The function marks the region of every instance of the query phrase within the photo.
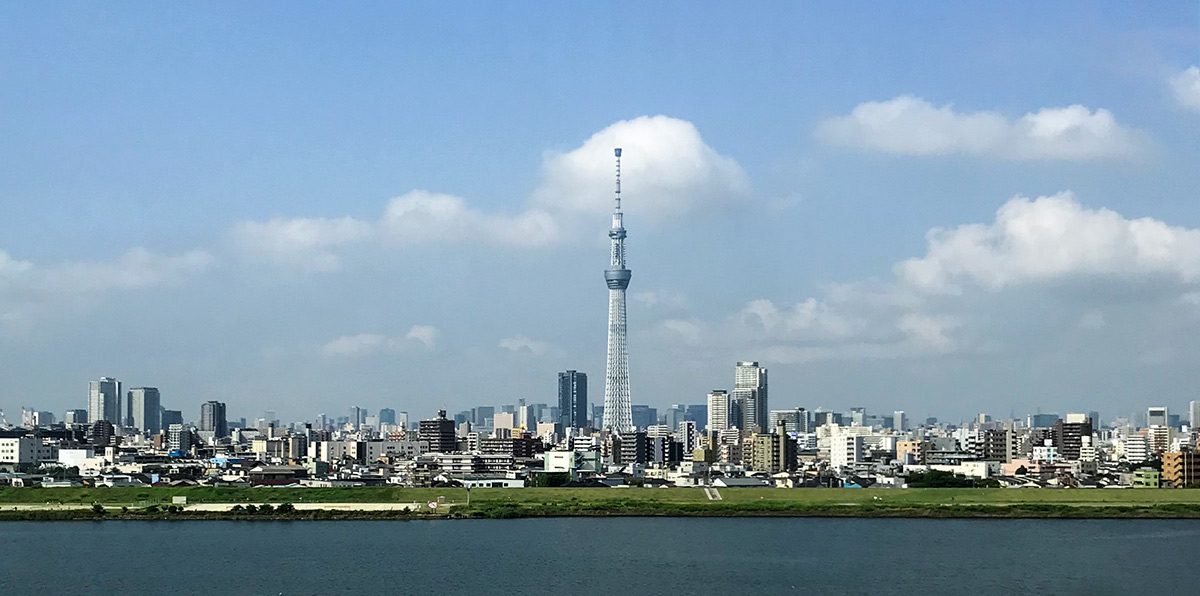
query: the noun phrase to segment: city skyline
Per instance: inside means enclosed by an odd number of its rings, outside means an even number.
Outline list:
[[[1179,412],[1200,393],[1200,212],[1196,208],[1200,91],[1194,4],[1165,4],[1152,11],[1116,4],[1040,7],[1037,20],[1011,6],[824,10],[789,4],[687,11],[676,5],[532,9],[491,7],[455,17],[418,6],[343,11],[248,7],[243,29],[225,27],[220,14],[161,7],[75,8],[86,17],[13,5],[0,8],[0,68],[11,83],[0,91],[0,211],[7,221],[0,252],[0,405],[11,417],[24,405],[61,414],[82,407],[83,384],[104,375],[161,390],[162,403],[195,417],[204,401],[221,401],[234,413],[276,409],[289,420],[342,410],[342,400],[417,413],[519,399],[553,404],[556,372],[575,369],[599,379],[606,349],[596,275],[608,240],[597,222],[610,210],[611,148],[625,148],[639,283],[628,294],[630,369],[637,404],[703,403],[709,390],[728,386],[728,363],[757,360],[772,371],[772,404],[841,407],[965,419],[977,412],[1137,412],[1156,402]],[[123,395],[96,404],[126,416]],[[307,19],[336,25],[314,33]]]

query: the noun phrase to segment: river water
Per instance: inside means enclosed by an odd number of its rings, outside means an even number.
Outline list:
[[[1061,594],[1198,593],[1193,577],[1200,522],[1181,520],[925,520],[774,518],[561,518],[549,519],[438,521],[235,522],[201,521],[0,522],[0,594],[573,594],[997,594],[1020,593]]]

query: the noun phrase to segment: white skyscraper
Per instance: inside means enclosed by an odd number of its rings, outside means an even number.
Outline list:
[[[603,418],[603,428],[623,432],[633,431],[632,404],[630,394],[627,345],[626,304],[625,293],[631,277],[631,272],[626,266],[624,246],[626,235],[621,207],[620,166],[621,149],[617,147],[614,151],[616,159],[616,183],[615,208],[612,217],[612,225],[608,234],[611,240],[609,268],[604,271],[609,294],[607,354]]]
[[[1147,409],[1147,426],[1167,426],[1169,417],[1168,412],[1168,408],[1164,406],[1154,406]]]
[[[127,395],[132,418],[131,425],[143,433],[152,435],[161,431],[161,410],[160,395],[157,388],[141,387],[131,389]]]
[[[100,420],[104,420],[120,427],[123,423],[121,416],[121,384],[118,380],[108,377],[104,377],[89,382],[88,422],[93,423]]]
[[[707,421],[706,432],[719,432],[729,429],[729,420],[730,398],[727,392],[723,390],[713,390],[708,394],[707,401],[707,410],[708,416]]]
[[[1194,400],[1189,402],[1189,425],[1194,428],[1200,425],[1200,401]]]

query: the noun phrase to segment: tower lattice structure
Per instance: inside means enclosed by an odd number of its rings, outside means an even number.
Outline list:
[[[626,291],[631,278],[631,272],[626,265],[624,241],[626,237],[621,206],[620,162],[621,158],[621,149],[617,147],[614,151],[616,162],[615,208],[612,217],[612,224],[608,234],[611,241],[609,267],[604,271],[609,294],[607,355],[603,419],[603,428],[621,433],[633,430],[628,363],[626,310]]]

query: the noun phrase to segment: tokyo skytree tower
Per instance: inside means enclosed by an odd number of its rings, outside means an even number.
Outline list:
[[[604,274],[609,291],[607,357],[605,384],[603,420],[603,428],[621,433],[633,431],[632,408],[629,383],[625,292],[631,278],[631,271],[626,267],[624,244],[626,231],[623,225],[621,206],[620,168],[621,149],[617,147],[614,151],[616,160],[616,182],[615,207],[612,217],[612,225],[608,234],[611,240],[610,263]]]

